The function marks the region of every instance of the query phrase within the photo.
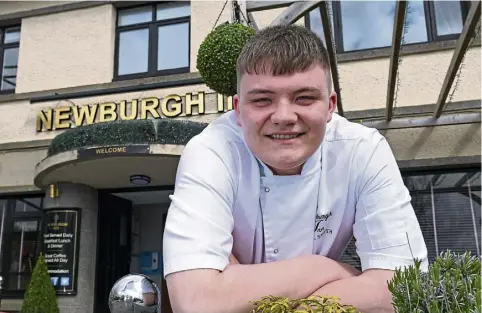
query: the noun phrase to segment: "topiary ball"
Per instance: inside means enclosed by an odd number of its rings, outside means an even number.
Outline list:
[[[233,96],[237,93],[236,63],[237,59],[241,51],[248,39],[256,33],[256,30],[251,27],[238,23],[224,24],[217,27],[211,32],[208,35],[201,44],[197,56],[197,67],[202,78],[207,86],[218,93],[228,96]]]

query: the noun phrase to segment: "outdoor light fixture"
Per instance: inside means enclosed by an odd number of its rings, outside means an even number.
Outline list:
[[[145,175],[131,175],[130,178],[130,182],[135,185],[147,185],[150,183],[151,179],[151,178]]]

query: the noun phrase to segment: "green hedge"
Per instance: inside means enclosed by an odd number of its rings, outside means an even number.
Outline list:
[[[150,119],[146,120],[125,120],[93,124],[71,129],[64,132],[56,136],[52,141],[48,151],[48,156],[52,156],[59,153],[78,149],[96,146],[122,145],[131,144],[169,144],[184,145],[194,136],[200,133],[208,124],[182,120],[158,119]]]

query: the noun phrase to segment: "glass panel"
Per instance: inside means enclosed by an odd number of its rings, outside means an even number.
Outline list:
[[[2,71],[2,78],[1,83],[0,90],[14,90],[16,85],[16,80],[18,60],[18,56],[19,48],[10,48],[4,50],[4,57]]]
[[[428,259],[432,262],[437,256],[437,245],[434,226],[433,221],[432,198],[430,193],[412,193],[412,199],[411,203],[418,221],[424,238],[428,253]]]
[[[35,265],[38,240],[38,221],[34,220],[30,221],[20,221],[14,222],[13,229],[11,259],[9,284],[8,285],[8,289],[13,290],[22,290],[26,288],[30,280],[31,274]]]
[[[175,69],[189,66],[189,23],[182,23],[178,24],[175,24],[159,27],[158,36],[158,70]]]
[[[476,173],[472,173],[468,176],[466,181],[464,182],[463,186],[468,186],[481,188],[481,173],[479,172]]]
[[[474,231],[474,226],[472,214],[472,208],[476,211],[480,211],[480,205],[472,201],[472,206],[470,197],[465,193],[450,192],[448,193],[435,193],[434,202],[436,221],[437,236],[439,253],[449,249],[456,253],[461,254],[469,250],[474,255],[478,254],[477,241],[480,236],[480,229],[477,235]],[[480,224],[480,218],[475,222]]]
[[[157,20],[163,20],[176,18],[190,16],[190,2],[182,1],[178,1],[180,2],[165,3],[157,5],[157,14],[156,16]]]
[[[152,6],[145,6],[136,8],[120,10],[118,16],[118,26],[123,26],[148,22],[152,21]]]
[[[28,198],[24,199],[20,199],[16,200],[15,207],[15,212],[38,212],[41,208],[41,198]]]
[[[425,10],[423,1],[409,1],[407,10],[405,26],[404,43],[409,44],[422,42],[426,42],[428,39],[428,35],[426,25]]]
[[[464,186],[467,187],[469,182],[472,187],[476,186],[480,189],[480,172],[471,172],[467,173],[464,172],[460,173],[446,173],[415,176],[404,177],[404,181],[406,186],[411,190],[430,190],[432,184],[434,189],[453,188],[460,188]]]
[[[395,1],[340,1],[341,9],[344,51],[349,51],[385,47],[391,47],[395,14]],[[423,2],[419,1],[410,1],[407,16],[405,39],[405,44],[419,42],[427,40],[427,34],[424,11]]]
[[[468,250],[474,255],[480,254],[481,222],[481,212],[480,185],[472,188],[467,188],[466,182],[480,178],[480,172],[461,172],[457,173],[445,173],[411,176],[404,177],[404,181],[412,196],[412,204],[420,224],[429,254],[429,261],[433,261],[440,253],[449,249],[457,253],[463,253]],[[433,193],[430,186],[433,185]]]
[[[462,17],[461,5],[459,1],[434,1],[433,4],[435,9],[436,31],[438,36],[454,34],[459,34],[462,30],[463,26]]]
[[[314,32],[321,38],[324,43],[326,43],[326,42],[323,29],[323,25],[321,19],[321,14],[319,8],[317,7],[309,12],[309,24],[310,29]],[[331,16],[331,23],[332,31],[334,31],[333,14]]]
[[[118,75],[122,75],[138,73],[147,72],[148,68],[148,61],[149,31],[148,28],[121,32],[119,36],[119,52]]]
[[[9,28],[11,29],[6,29],[5,34],[4,43],[12,43],[19,42],[20,40],[20,29],[18,28]]]

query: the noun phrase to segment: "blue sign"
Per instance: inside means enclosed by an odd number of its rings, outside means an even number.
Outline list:
[[[56,286],[58,282],[59,278],[60,277],[51,277],[51,282],[53,286]]]
[[[161,266],[162,260],[161,254],[157,251],[143,251],[139,253],[139,269],[140,273],[145,275],[160,274],[161,272],[162,264]]]

